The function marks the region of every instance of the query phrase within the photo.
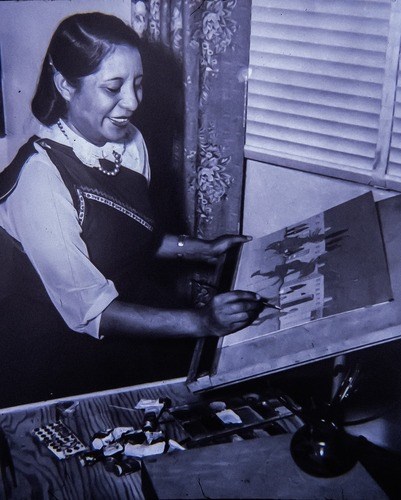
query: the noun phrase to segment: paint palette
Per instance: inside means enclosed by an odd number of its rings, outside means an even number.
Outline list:
[[[35,428],[32,432],[35,437],[42,443],[55,455],[61,460],[86,450],[87,448],[72,431],[72,430],[59,420],[40,427]]]

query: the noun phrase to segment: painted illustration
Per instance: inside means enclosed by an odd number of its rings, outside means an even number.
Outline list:
[[[243,246],[232,288],[258,292],[271,306],[264,309],[259,318],[252,326],[224,338],[223,347],[273,332],[286,329],[322,318],[390,300],[392,295],[385,254],[375,204],[370,192],[282,230],[252,241]]]

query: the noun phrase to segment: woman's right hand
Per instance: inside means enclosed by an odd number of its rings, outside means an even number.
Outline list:
[[[264,306],[261,301],[261,297],[257,293],[246,291],[233,291],[216,295],[206,306],[199,310],[202,336],[215,336],[220,337],[237,331],[248,326],[258,317]]]
[[[219,337],[235,332],[251,324],[258,316],[264,307],[261,297],[257,293],[246,291],[232,291],[214,296],[208,304],[199,309],[167,309],[151,307],[114,300],[102,313],[100,332],[101,336],[119,336],[123,335],[129,338],[141,338],[150,339],[175,337],[179,338],[188,337],[197,338],[210,336]]]

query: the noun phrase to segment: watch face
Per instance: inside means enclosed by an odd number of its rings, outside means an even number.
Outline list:
[[[182,235],[178,236],[177,244],[179,247],[183,247],[184,246],[184,242],[186,238],[186,236],[185,235]]]

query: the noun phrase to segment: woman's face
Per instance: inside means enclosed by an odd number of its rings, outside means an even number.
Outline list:
[[[102,146],[107,142],[118,142],[124,139],[131,116],[138,106],[142,99],[142,64],[140,55],[137,49],[123,45],[117,45],[114,50],[107,55],[95,73],[82,78],[78,88],[71,88],[67,106],[68,110],[66,120],[67,124],[79,135],[96,145]]]

